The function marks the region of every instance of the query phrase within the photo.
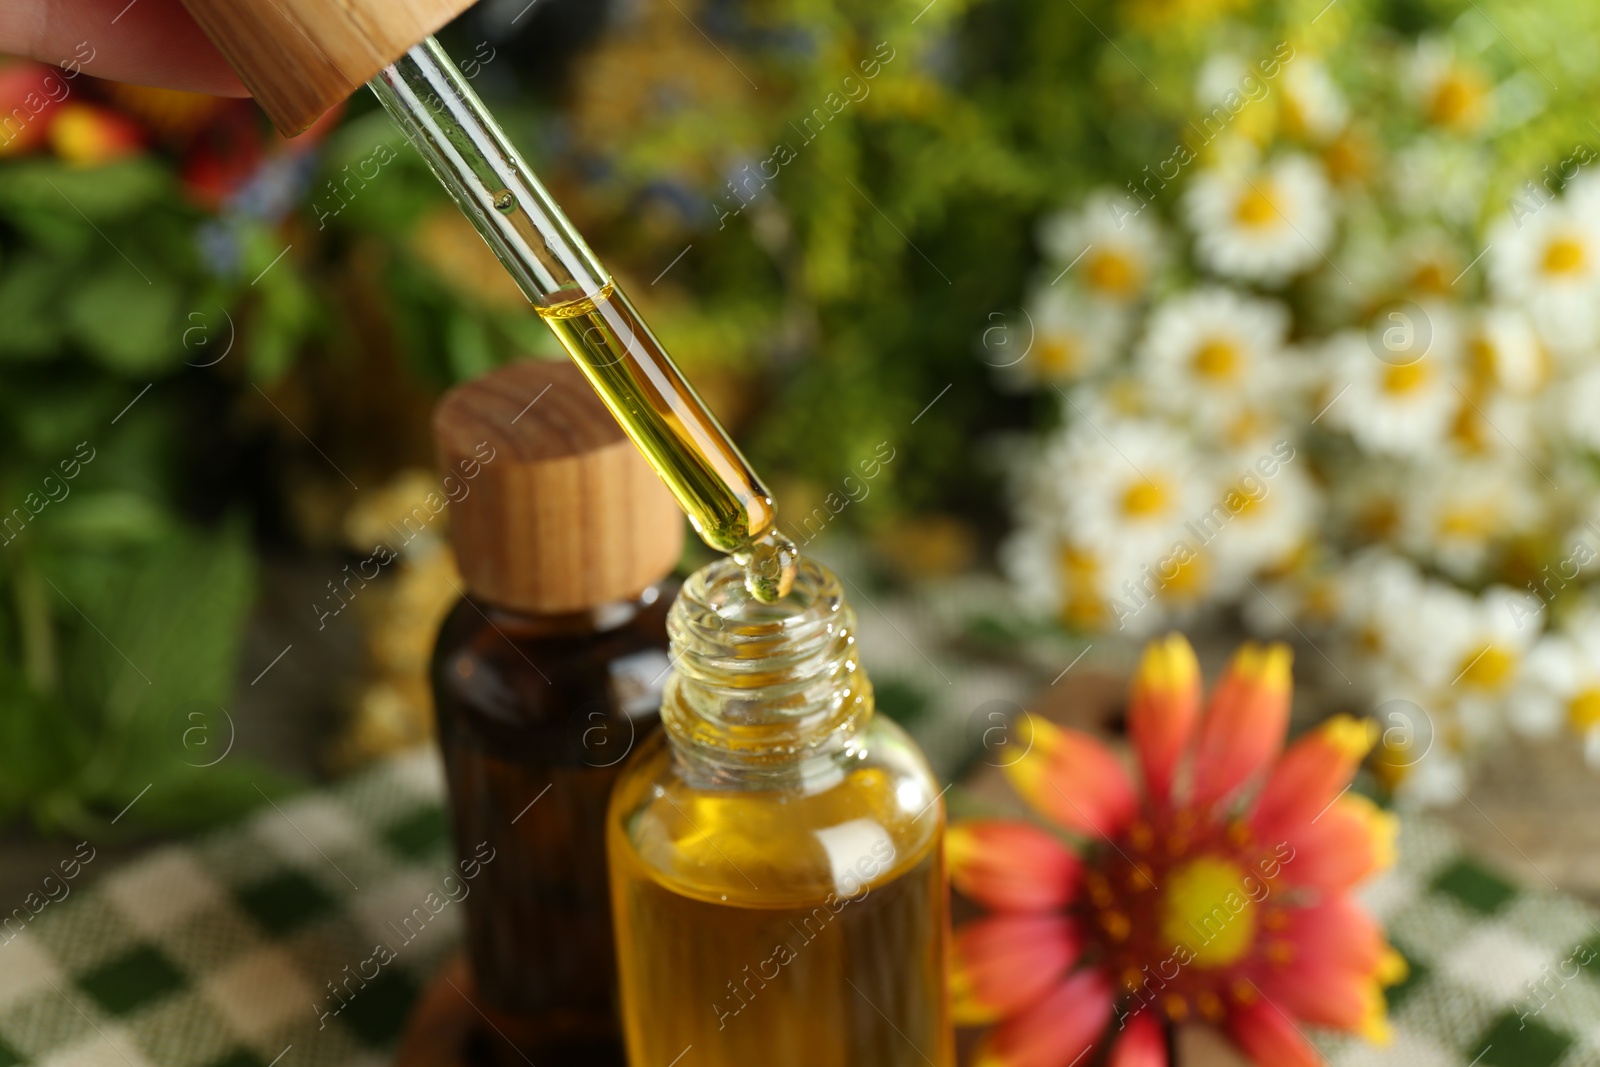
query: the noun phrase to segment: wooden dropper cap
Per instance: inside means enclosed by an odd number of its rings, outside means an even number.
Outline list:
[[[188,11],[230,63],[281,133],[288,136],[301,132],[328,109],[354,92],[381,70],[473,4],[476,0],[181,0]]]
[[[514,363],[450,391],[437,403],[433,420],[437,462],[451,502],[450,533],[461,574],[474,595],[499,606],[540,614],[574,612],[634,596],[672,571],[682,552],[684,519],[672,497],[574,365],[564,360]]]

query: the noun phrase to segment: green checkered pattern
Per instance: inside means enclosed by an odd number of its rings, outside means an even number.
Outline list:
[[[90,862],[65,900],[45,906],[20,935],[0,947],[0,1067],[22,1064],[67,1067],[264,1067],[282,1058],[282,1066],[387,1064],[411,1005],[445,953],[460,939],[461,904],[448,903],[424,925],[413,919],[409,943],[396,928],[429,897],[452,870],[437,757],[430,752],[391,761],[336,788],[274,800],[244,823],[185,845],[161,848],[100,878]],[[351,978],[347,1005],[323,1024],[318,1012],[340,1006],[327,985],[373,969],[374,947],[382,941],[397,954],[364,988]]]
[[[1410,977],[1388,992],[1394,1039],[1383,1047],[1341,1037],[1318,1041],[1335,1067],[1600,1067],[1600,915],[1548,887],[1519,886],[1467,855],[1450,829],[1423,815],[1403,818],[1398,865],[1362,890],[1363,901],[1385,923],[1392,943],[1408,959]]]
[[[89,1067],[266,1067],[282,1058],[283,1067],[365,1067],[388,1062],[413,1001],[460,934],[460,904],[449,904],[408,943],[396,928],[451,872],[437,758],[430,751],[390,761],[338,787],[280,800],[233,829],[149,854],[95,881],[92,862],[67,900],[46,907],[24,932],[0,948],[0,1066]],[[1416,815],[1402,820],[1400,863],[1362,893],[1410,964],[1410,978],[1390,992],[1394,1040],[1381,1048],[1337,1036],[1315,1035],[1334,1067],[1600,1067],[1600,923],[1594,913],[1555,891],[1518,887],[1465,854],[1451,832],[1435,820]],[[381,941],[398,954],[324,1026],[317,1012],[338,1005],[326,985],[353,975]]]
[[[389,1062],[411,1005],[443,957],[460,940],[461,904],[450,903],[409,943],[396,929],[452,873],[438,758],[431,750],[389,761],[337,787],[274,801],[237,827],[144,856],[101,877],[91,863],[64,902],[49,905],[11,943],[0,945],[0,1067],[269,1067],[363,1067]],[[1450,830],[1424,815],[1403,818],[1398,865],[1365,888],[1362,896],[1410,963],[1410,978],[1390,992],[1394,1040],[1380,1048],[1339,1036],[1313,1034],[1334,1067],[1600,1067],[1600,916],[1550,888],[1516,885],[1468,856]],[[859,595],[860,636],[883,710],[908,724],[942,776],[954,776],[972,757],[973,713],[998,700],[1022,701],[1041,686],[1040,673],[970,658],[947,639],[987,606],[998,616],[1006,605],[998,584],[965,579],[908,601]],[[338,1005],[327,985],[356,973],[381,942],[398,954],[324,1026],[317,1012]],[[1052,648],[1038,658],[1047,679],[1077,653]]]

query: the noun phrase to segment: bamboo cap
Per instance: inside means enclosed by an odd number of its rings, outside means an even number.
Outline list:
[[[411,48],[473,4],[476,0],[181,0],[188,11],[229,62],[282,134],[297,134]]]
[[[498,606],[544,614],[578,611],[636,595],[671,572],[682,552],[683,519],[675,501],[574,365],[564,360],[523,362],[507,366],[448,392],[435,407],[433,422],[437,461],[451,504],[450,534],[461,574],[474,594]]]

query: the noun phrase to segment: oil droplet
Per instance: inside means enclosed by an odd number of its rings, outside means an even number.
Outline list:
[[[748,549],[734,554],[734,559],[743,565],[746,588],[754,598],[765,603],[774,603],[788,595],[796,575],[799,556],[797,547],[785,535],[770,529],[765,536],[750,545]]]
[[[495,194],[493,205],[496,209],[504,213],[510,213],[516,209],[516,201],[514,195],[508,190],[503,190]]]

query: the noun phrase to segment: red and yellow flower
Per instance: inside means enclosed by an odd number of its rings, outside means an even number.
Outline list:
[[[1091,1049],[1108,1046],[1111,1067],[1162,1067],[1167,1061],[1164,1024],[1197,1019],[1218,1026],[1261,1067],[1308,1067],[1322,1063],[1301,1024],[1351,1031],[1381,1042],[1388,1035],[1383,987],[1403,977],[1405,968],[1376,923],[1349,897],[1353,886],[1392,862],[1396,822],[1347,787],[1373,740],[1368,724],[1339,715],[1284,749],[1291,692],[1290,653],[1284,645],[1241,647],[1202,713],[1198,664],[1186,639],[1174,634],[1147,647],[1131,692],[1127,724],[1138,768],[1138,785],[1109,747],[1086,734],[1027,717],[1031,746],[1006,772],[1017,790],[1053,828],[1020,821],[978,820],[952,826],[948,850],[953,886],[991,911],[956,931],[952,997],[961,1025],[993,1025],[978,1051],[978,1067],[1072,1067]]]

